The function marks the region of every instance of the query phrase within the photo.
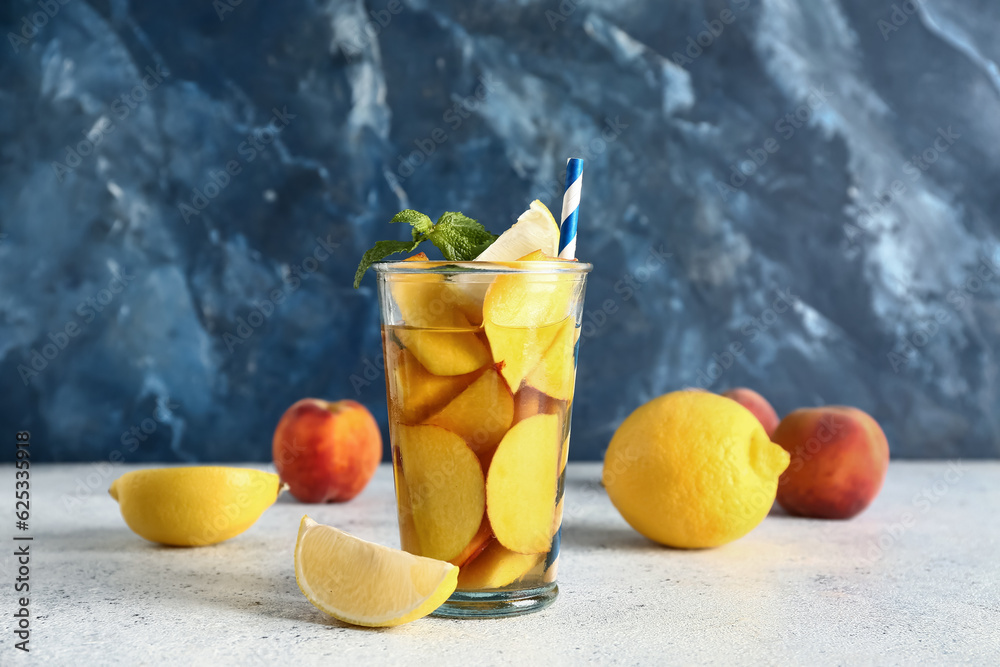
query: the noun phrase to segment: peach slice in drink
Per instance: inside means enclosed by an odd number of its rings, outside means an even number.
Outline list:
[[[439,426],[462,436],[473,450],[487,463],[497,445],[510,427],[513,419],[514,409],[513,397],[505,381],[493,368],[489,367],[467,388],[435,414],[427,420],[428,424]]]
[[[545,394],[559,400],[568,400],[572,398],[575,378],[575,358],[574,349],[577,339],[577,329],[574,319],[568,317],[559,326],[553,341],[538,363],[525,377],[525,386],[532,387]]]
[[[472,331],[472,327],[459,312],[455,316],[464,320],[455,330],[441,330],[400,328],[394,329],[394,334],[405,348],[409,350],[430,373],[440,376],[457,376],[472,372],[491,362],[490,353],[477,335]]]
[[[564,401],[559,401],[530,386],[525,385],[514,395],[514,402],[515,408],[513,422],[515,424],[528,418],[540,414],[562,414],[566,405]]]
[[[397,412],[396,419],[407,424],[418,424],[464,391],[477,377],[477,371],[461,375],[447,376],[434,375],[426,369],[408,349],[387,345],[390,355],[396,354],[396,358],[392,361],[390,377],[394,386],[390,387],[390,395],[394,397],[390,404],[390,408]]]
[[[419,328],[446,329],[462,328],[469,325],[478,326],[482,322],[482,291],[477,295],[442,274],[420,274],[414,273],[393,281],[390,287],[394,302],[400,311],[404,326]],[[421,261],[430,261],[424,252],[405,259],[404,262]]]
[[[483,323],[493,354],[494,361],[501,365],[501,372],[513,391],[517,390],[524,379],[540,361],[559,333],[561,323],[569,317],[575,294],[576,283],[557,274],[547,275],[499,275],[487,290],[483,304]],[[557,261],[539,251],[526,256],[517,261]]]
[[[498,589],[516,582],[545,561],[545,553],[523,554],[506,549],[499,541],[493,539],[479,556],[460,568],[457,588],[471,590]]]
[[[462,552],[449,562],[460,567],[473,560],[487,547],[489,542],[494,538],[488,519],[484,514],[479,530]]]
[[[399,501],[407,504],[419,543],[420,555],[450,562],[460,555],[480,529],[484,515],[485,503],[484,477],[479,459],[460,436],[442,428],[428,425],[412,426],[398,425],[396,429],[396,444],[399,450],[401,467],[408,497]]]
[[[515,424],[503,438],[497,448],[488,471],[486,486],[488,516],[495,535],[503,546],[518,553],[531,554],[547,552],[551,546],[558,480],[558,468],[562,436],[559,416],[540,414]]]

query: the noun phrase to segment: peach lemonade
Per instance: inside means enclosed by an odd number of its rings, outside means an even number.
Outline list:
[[[414,554],[450,562],[460,568],[456,593],[435,613],[448,616],[494,616],[522,613],[542,608],[555,599],[565,469],[567,458],[583,295],[588,264],[554,258],[545,247],[513,261],[428,261],[423,252],[404,261],[375,263],[381,303],[391,445],[402,548]]]

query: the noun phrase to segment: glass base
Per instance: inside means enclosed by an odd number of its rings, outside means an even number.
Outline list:
[[[464,591],[457,591],[440,607],[432,613],[433,616],[449,618],[501,618],[537,612],[552,604],[559,593],[555,581],[542,587],[512,591],[486,591],[482,592]]]

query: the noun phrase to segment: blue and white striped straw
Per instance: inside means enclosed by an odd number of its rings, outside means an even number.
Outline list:
[[[562,207],[559,247],[558,257],[564,259],[575,259],[577,240],[578,215],[582,189],[583,159],[579,158],[570,158],[567,162],[566,184]]]

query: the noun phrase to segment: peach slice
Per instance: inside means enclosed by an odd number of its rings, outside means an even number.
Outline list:
[[[470,326],[461,314],[456,312],[455,317],[461,317],[464,322],[465,331],[445,331],[421,329],[397,328],[393,331],[405,349],[408,349],[427,370],[437,376],[450,376],[463,375],[474,371],[490,362],[490,354],[483,342],[470,330]]]
[[[483,308],[485,320],[502,327],[539,327],[560,322],[569,316],[573,297],[578,284],[573,277],[555,274],[515,274],[497,276],[485,294]],[[530,261],[534,259],[556,260],[537,251],[517,261]]]
[[[409,505],[422,556],[449,561],[459,556],[479,530],[484,516],[485,500],[484,478],[479,459],[460,436],[437,426],[410,426],[398,425],[396,436],[396,443],[400,452],[401,466],[409,499]]]
[[[440,274],[401,274],[391,280],[390,289],[405,324],[412,327],[450,329],[467,327],[470,323],[475,326],[482,324],[482,301],[487,287],[481,287],[478,292],[468,289],[467,281],[459,282]],[[422,252],[403,261],[428,261],[427,255]]]
[[[569,317],[579,284],[572,276],[536,274],[498,276],[487,290],[483,304],[484,327],[493,352],[494,361],[502,364],[501,371],[513,391],[517,390],[525,376],[537,365],[560,331],[560,324]],[[555,260],[539,251],[524,257],[518,261]]]
[[[479,530],[462,552],[450,561],[455,565],[461,567],[475,559],[487,547],[489,542],[494,536],[487,517],[484,516],[481,524]]]
[[[462,436],[470,447],[481,457],[491,453],[512,424],[514,409],[513,397],[503,378],[492,368],[488,368],[482,375],[439,411],[427,420],[428,424],[439,426]]]
[[[550,348],[560,329],[561,323],[535,328],[497,326],[486,319],[483,325],[492,350],[493,358],[512,391],[517,391],[526,377],[541,361],[546,350]]]
[[[568,317],[560,325],[552,343],[545,352],[537,365],[528,374],[525,379],[525,384],[556,399],[567,400],[572,399],[575,376],[575,348],[577,337],[577,329],[574,319]]]
[[[458,589],[480,590],[485,589],[498,589],[516,582],[545,560],[545,554],[523,554],[514,552],[506,548],[496,540],[490,540],[488,545],[479,556],[460,568],[458,583]]]
[[[409,327],[447,329],[461,328],[469,325],[462,312],[456,309],[444,276],[436,274],[402,274],[393,277],[390,283],[390,290],[404,324]]]
[[[392,397],[391,404],[398,413],[397,418],[405,424],[418,424],[464,391],[477,377],[476,372],[454,376],[437,376],[426,370],[409,350],[397,348],[396,357],[392,362],[391,376],[393,385],[390,392]]]
[[[489,468],[486,485],[487,501],[487,513],[495,535],[502,545],[513,551],[526,554],[547,552],[551,545],[558,481],[559,450],[563,439],[558,415],[542,415],[531,417],[513,426],[503,438],[497,448]]]
[[[514,396],[514,413],[513,424],[539,414],[562,414],[565,404],[529,386],[523,386]]]

